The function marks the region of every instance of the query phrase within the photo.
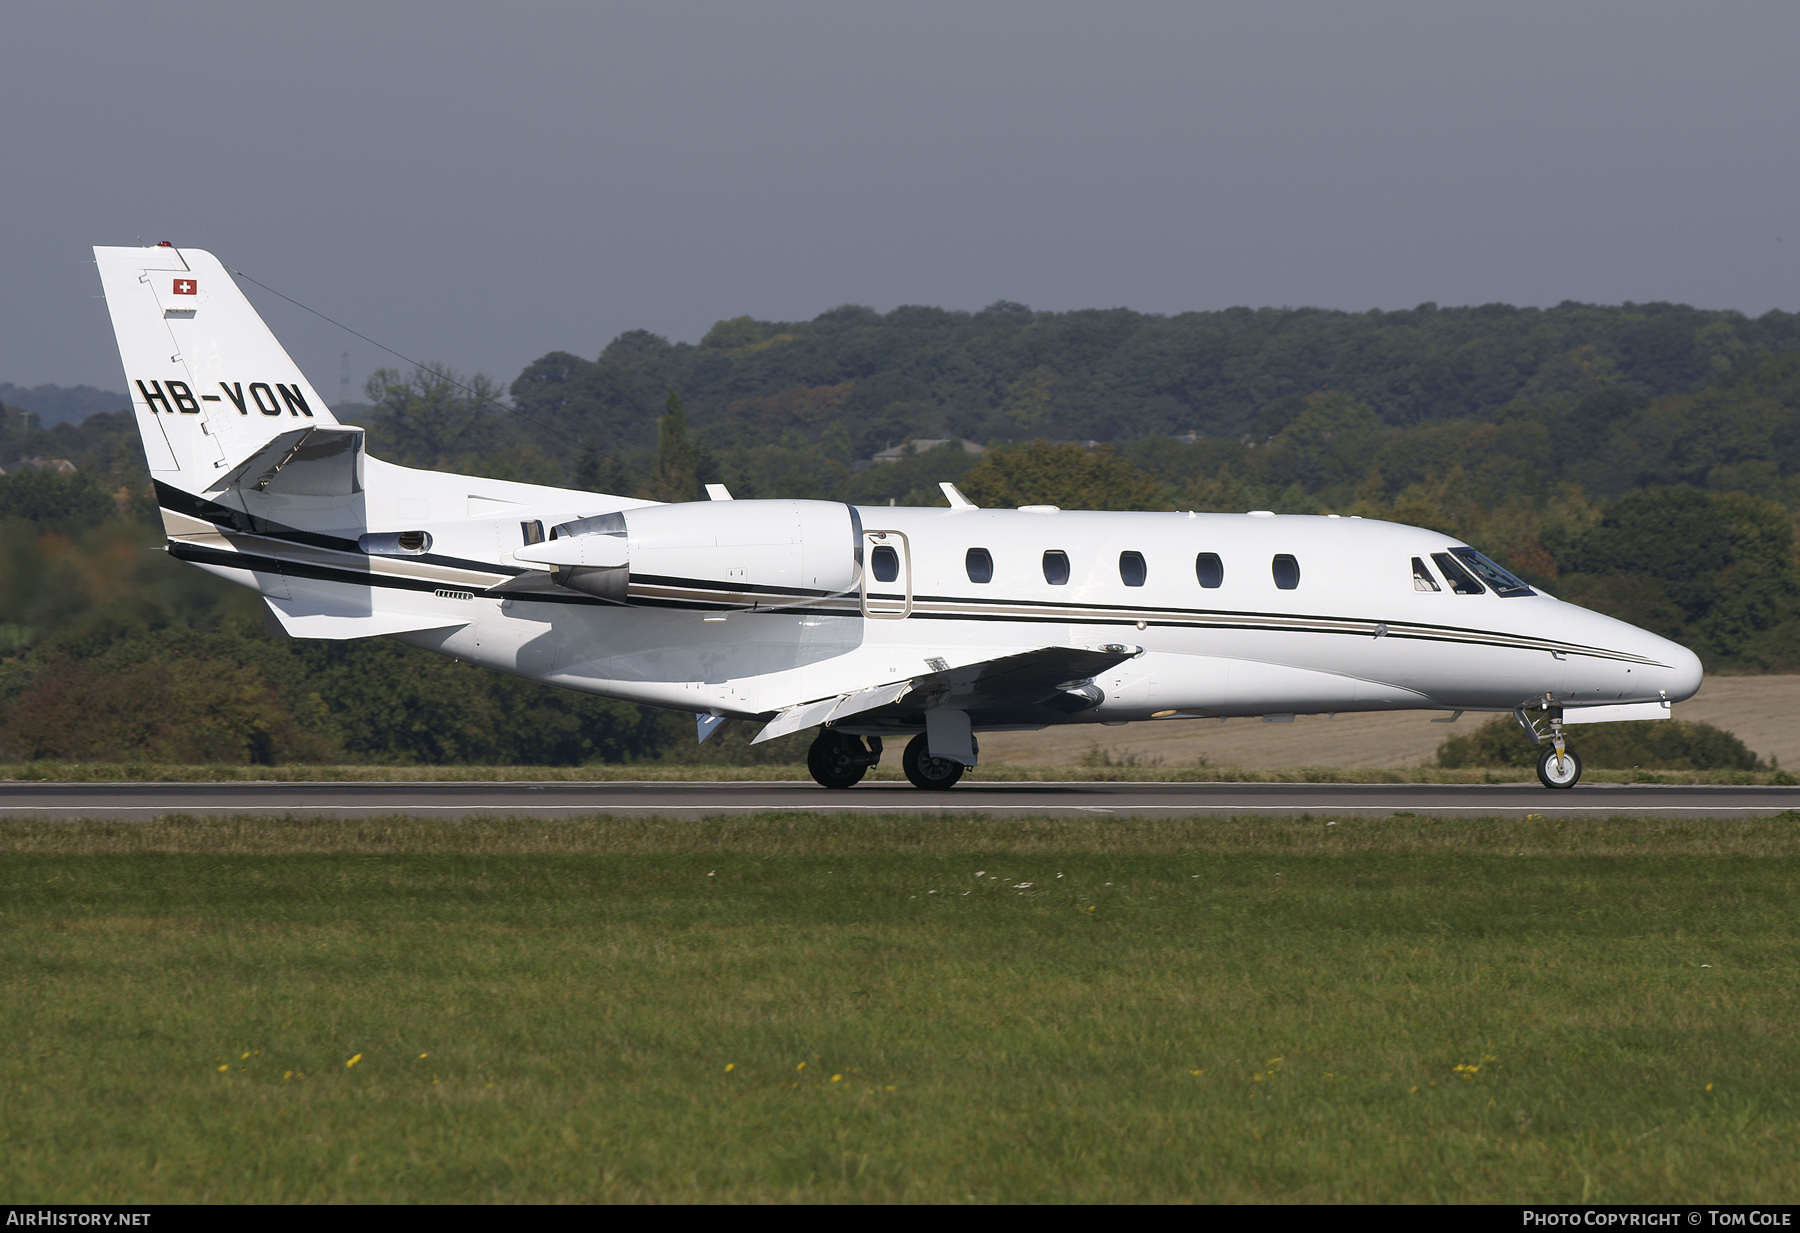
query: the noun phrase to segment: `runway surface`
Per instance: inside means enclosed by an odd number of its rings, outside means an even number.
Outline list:
[[[607,813],[688,817],[781,810],[966,812],[1153,817],[1313,814],[1348,816],[1404,812],[1451,817],[1544,815],[1551,816],[1735,817],[1800,810],[1800,788],[1583,785],[1567,791],[1549,791],[1534,784],[1466,785],[1207,784],[1203,783],[965,783],[947,792],[925,793],[902,782],[882,781],[834,792],[807,782],[571,782],[106,784],[0,783],[0,818],[151,820],[162,814],[214,815],[249,814],[349,818],[398,814],[449,819],[506,816],[567,817]]]

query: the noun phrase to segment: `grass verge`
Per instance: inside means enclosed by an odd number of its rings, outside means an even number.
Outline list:
[[[1791,821],[1109,820],[793,813],[686,822],[638,818],[464,823],[165,818],[149,825],[0,823],[0,1187],[12,1202],[369,1201],[859,1201],[1792,1202],[1800,1049],[1792,1011],[1800,832]]]

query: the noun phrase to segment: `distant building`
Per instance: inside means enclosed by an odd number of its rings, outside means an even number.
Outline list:
[[[978,455],[986,452],[985,446],[963,438],[939,438],[935,439],[916,439],[873,454],[870,461],[878,463],[896,463],[907,457],[926,452],[952,442],[959,443],[966,453]]]
[[[24,468],[50,470],[63,475],[73,475],[77,470],[76,466],[68,459],[46,459],[34,457],[19,460],[14,463],[13,471]],[[7,474],[6,469],[0,469],[0,476]]]

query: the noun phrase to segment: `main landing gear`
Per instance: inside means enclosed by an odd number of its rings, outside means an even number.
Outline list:
[[[883,746],[880,737],[865,738],[823,729],[808,750],[808,769],[815,781],[826,788],[843,789],[853,786],[863,778],[868,768],[880,760]]]
[[[823,728],[808,750],[808,769],[815,781],[826,788],[844,789],[855,786],[882,757],[883,745],[880,737],[859,737]],[[902,759],[902,766],[907,778],[915,787],[926,790],[944,790],[953,787],[966,771],[964,765],[952,759],[932,757],[926,733],[918,733],[906,746]]]
[[[962,763],[950,759],[931,756],[926,733],[920,733],[911,739],[903,753],[902,766],[907,778],[915,787],[926,790],[945,790],[954,786],[961,778],[965,769]]]
[[[1547,746],[1539,755],[1536,766],[1538,778],[1545,788],[1564,789],[1573,787],[1580,779],[1582,767],[1579,757],[1567,749],[1563,728],[1563,709],[1555,704],[1551,695],[1546,694],[1541,705],[1541,719],[1548,732],[1540,730],[1540,718],[1529,716],[1523,706],[1514,710],[1515,719],[1534,745]]]

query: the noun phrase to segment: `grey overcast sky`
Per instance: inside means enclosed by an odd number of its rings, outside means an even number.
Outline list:
[[[807,319],[842,303],[979,308],[1001,298],[1053,310],[1121,306],[1161,313],[1242,305],[1344,308],[1669,300],[1750,313],[1800,309],[1800,4],[1756,3],[909,3],[105,4],[11,0],[0,12],[0,173],[13,272],[0,315],[0,382],[124,385],[88,247],[163,240],[213,250],[228,264],[404,353],[510,381],[529,360],[556,348],[590,357],[628,328],[695,342],[721,318]],[[355,385],[389,357],[250,286],[246,289],[327,398],[337,395],[341,352],[350,351]]]

